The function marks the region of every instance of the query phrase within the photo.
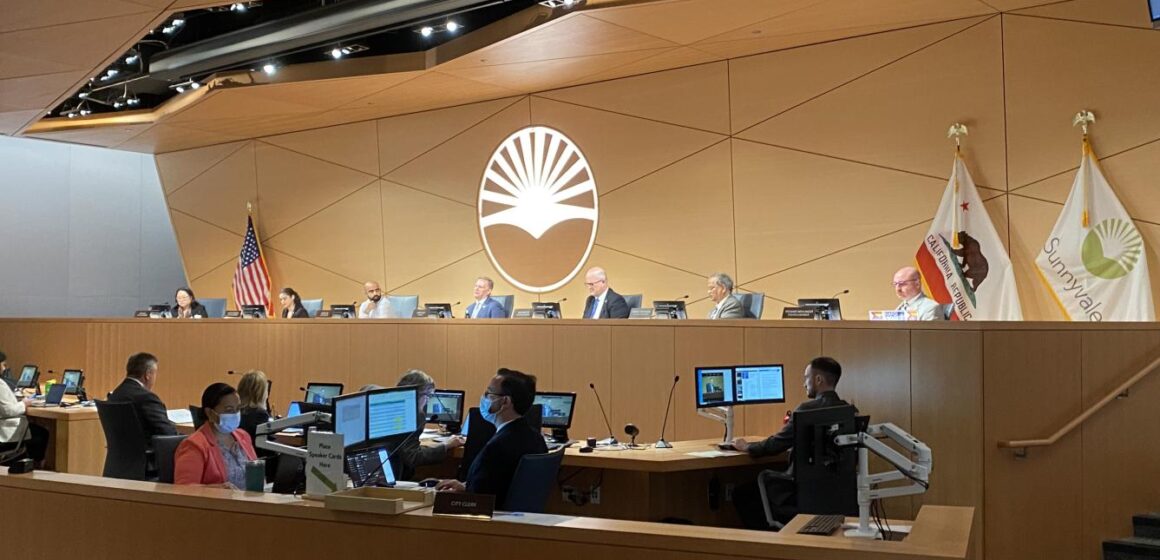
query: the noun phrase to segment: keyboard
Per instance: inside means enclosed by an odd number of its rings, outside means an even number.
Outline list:
[[[843,525],[845,518],[843,515],[815,515],[812,519],[805,524],[802,528],[797,531],[798,534],[804,534],[828,536]]]

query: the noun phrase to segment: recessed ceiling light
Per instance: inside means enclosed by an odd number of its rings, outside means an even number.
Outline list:
[[[434,31],[435,30],[431,27],[429,26],[425,26],[420,29],[420,33],[423,37],[427,37],[431,36]]]
[[[331,57],[335,59],[341,59],[344,55],[344,51],[339,48],[333,48],[329,53]]]
[[[270,63],[265,63],[262,68],[263,72],[267,74],[272,76],[277,72],[277,68],[274,64]]]
[[[446,24],[446,30],[453,33],[460,29],[460,25],[454,21],[448,21]]]

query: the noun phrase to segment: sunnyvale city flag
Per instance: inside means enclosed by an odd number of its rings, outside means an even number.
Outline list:
[[[961,155],[956,153],[953,170],[933,222],[915,257],[927,293],[940,304],[953,304],[951,318],[955,320],[1022,320],[1022,314],[1011,262],[985,208]]]
[[[1089,142],[1085,137],[1080,168],[1062,212],[1036,260],[1039,275],[1068,319],[1079,321],[1155,321],[1155,315],[1143,238],[1102,173]]]
[[[252,217],[250,215],[246,232],[232,284],[236,304],[240,310],[243,305],[264,305],[268,314],[271,309],[270,304],[270,277],[260,246],[254,226]]]

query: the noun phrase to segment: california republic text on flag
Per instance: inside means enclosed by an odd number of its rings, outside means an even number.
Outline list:
[[[915,256],[927,294],[941,304],[954,304],[950,319],[961,320],[1022,320],[1022,314],[1011,262],[985,208],[961,155],[956,153],[953,170],[931,227]]]
[[[1105,321],[1155,321],[1155,315],[1143,238],[1102,173],[1089,142],[1085,137],[1080,167],[1062,212],[1036,260],[1039,275],[1068,320]]]

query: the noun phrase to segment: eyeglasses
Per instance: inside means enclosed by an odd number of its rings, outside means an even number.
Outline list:
[[[484,394],[485,397],[494,396],[503,397],[510,396],[508,395],[510,394],[493,392],[489,390],[486,390]]]
[[[892,286],[896,288],[907,284],[918,282],[920,280],[914,279],[912,280],[898,281],[892,282]]]
[[[599,281],[591,282],[587,282],[584,284],[588,287],[593,287],[597,285],[605,282],[605,280],[597,280]]]

